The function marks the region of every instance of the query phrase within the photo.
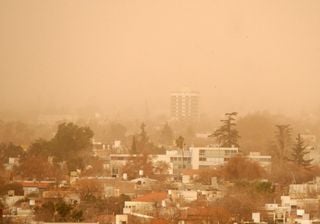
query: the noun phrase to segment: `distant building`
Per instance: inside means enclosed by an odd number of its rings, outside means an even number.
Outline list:
[[[166,154],[153,155],[152,157],[152,161],[154,164],[159,161],[162,161],[168,163],[170,166],[168,171],[171,174],[177,173],[180,169],[187,168],[187,169],[191,168],[191,154],[189,150],[187,149],[183,151],[181,150],[168,150],[167,149]]]
[[[136,198],[131,201],[125,201],[125,204],[123,210],[123,214],[140,214],[144,215],[153,216],[154,214],[155,208],[159,207],[159,206],[163,205],[163,201],[167,199],[168,197],[168,193],[166,192],[152,192]]]
[[[259,152],[250,152],[248,156],[246,157],[249,159],[258,163],[260,166],[269,170],[271,167],[272,157],[269,155],[261,155],[261,153]]]
[[[191,91],[186,89],[180,91],[171,93],[171,117],[176,120],[194,120],[198,119],[199,115],[199,93],[195,91]]]
[[[109,155],[110,163],[111,175],[115,177],[115,176],[119,176],[121,173],[122,167],[124,166],[130,161],[143,156],[142,154],[122,154],[118,153],[120,154],[111,154]]]
[[[213,147],[209,146],[207,147],[190,147],[190,149],[192,157],[191,161],[192,167],[192,169],[207,168],[222,165],[229,160],[229,159],[238,154],[238,148],[233,147],[229,148],[225,147]]]
[[[174,173],[180,169],[184,168],[185,169],[197,169],[213,167],[225,164],[230,158],[238,154],[238,148],[231,147],[229,148],[208,146],[206,147],[191,147],[188,149],[183,150],[185,151],[179,150],[180,151],[174,150],[166,151],[166,154],[154,155],[152,158],[153,163],[156,163],[158,161],[162,161],[167,162],[170,166],[169,173]]]

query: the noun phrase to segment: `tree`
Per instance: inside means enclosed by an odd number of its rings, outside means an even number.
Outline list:
[[[271,173],[269,179],[276,183],[280,184],[282,186],[287,186],[287,185],[296,183],[297,184],[304,183],[312,180],[317,176],[319,175],[320,171],[320,167],[318,166],[310,166],[307,170],[304,166],[300,166],[295,163],[291,161],[285,160],[281,166],[272,164],[272,168]]]
[[[7,163],[9,158],[12,157],[20,157],[24,156],[25,153],[22,147],[18,145],[16,145],[10,142],[11,143],[6,144],[2,143],[0,146],[0,161],[3,163]]]
[[[45,201],[41,206],[37,206],[35,209],[35,220],[43,221],[52,222],[54,221],[55,207],[55,205],[53,201]]]
[[[149,149],[148,148],[149,139],[145,130],[146,125],[143,122],[140,127],[141,131],[138,136],[138,143],[139,151],[141,152],[145,152]]]
[[[8,122],[0,121],[0,142],[4,142],[8,143],[9,142],[13,142],[16,144],[29,144],[32,139],[34,135],[34,132],[28,124],[18,121],[10,121]]]
[[[158,174],[168,174],[169,168],[170,168],[170,164],[164,161],[157,161],[154,165],[154,172]]]
[[[129,201],[131,200],[129,196],[122,194],[118,197],[109,197],[104,200],[104,204],[106,211],[107,209],[107,214],[122,214],[125,203],[125,201]]]
[[[126,132],[127,131],[126,127],[119,123],[113,122],[111,123],[110,123],[106,131],[105,136],[107,142],[111,143],[116,140],[120,140],[121,141],[125,140]]]
[[[199,170],[199,175],[197,179],[195,180],[198,182],[205,185],[209,185],[212,184],[212,177],[221,177],[222,175],[222,170],[220,169],[215,169],[209,168],[205,169],[206,168]]]
[[[77,190],[80,192],[80,196],[82,200],[89,201],[95,201],[103,196],[104,188],[103,184],[101,181],[93,179],[82,179],[77,181],[76,186]]]
[[[69,170],[73,170],[76,168],[82,168],[83,164],[82,158],[88,155],[91,144],[91,140],[93,136],[92,130],[88,127],[80,127],[72,123],[63,123],[58,126],[58,131],[54,137],[51,141],[52,147],[52,154],[60,161],[67,161],[68,166]]]
[[[86,220],[97,220],[97,217],[101,215],[109,215],[122,214],[125,202],[125,201],[129,201],[131,200],[129,196],[122,194],[118,197],[113,197],[115,196],[103,198],[99,198],[93,201],[86,201],[85,203],[81,203],[81,208],[85,211],[84,218]],[[107,223],[102,220],[101,219],[101,223]]]
[[[225,114],[227,118],[225,120],[221,120],[221,122],[224,124],[219,128],[211,135],[208,137],[215,137],[217,140],[220,146],[225,147],[231,147],[235,146],[237,147],[239,146],[238,142],[239,136],[237,129],[235,129],[236,124],[235,121],[235,116],[237,116],[237,112],[233,112],[231,113],[227,113]]]
[[[185,168],[184,161],[184,144],[185,146],[184,138],[181,136],[179,136],[176,140],[176,145],[181,151],[182,149],[182,168]]]
[[[47,201],[45,202],[41,205],[36,207],[35,210],[35,220],[49,222],[80,222],[84,219],[83,216],[83,210],[79,209],[77,205],[75,204],[69,204],[64,201],[61,199],[55,202],[53,201]]]
[[[50,142],[46,140],[42,139],[37,139],[39,140],[34,141],[30,146],[27,151],[28,155],[39,156],[48,156],[50,154],[51,146]]]
[[[310,166],[310,163],[314,160],[312,159],[304,159],[305,155],[309,154],[309,151],[307,151],[307,147],[304,142],[304,141],[299,133],[296,139],[296,142],[293,148],[292,149],[291,157],[292,156],[291,162],[292,161],[299,166],[308,167]]]
[[[138,154],[140,155],[132,156],[130,159],[123,167],[122,169],[122,173],[127,173],[129,179],[133,179],[138,177],[139,173],[139,170],[143,170],[145,176],[149,176],[149,177],[153,175],[153,166],[148,155],[149,154]]]
[[[71,220],[70,216],[72,212],[73,206],[71,204],[67,204],[65,201],[61,200],[59,200],[55,205],[55,221],[63,222],[67,222],[67,221]]]
[[[132,154],[136,154],[137,152],[137,147],[136,138],[137,137],[133,136],[132,141],[131,150],[130,150]]]
[[[91,144],[91,138],[93,137],[93,133],[91,129],[88,127],[80,127],[72,123],[63,123],[58,126],[58,128],[57,132],[52,140],[51,140],[55,147],[55,154],[58,158],[63,159],[69,159],[70,157],[74,157],[74,155],[82,151],[90,148]]]
[[[273,147],[273,158],[280,164],[281,164],[285,161],[283,160],[287,160],[288,151],[290,147],[291,141],[291,130],[290,125],[276,125],[277,130],[276,133],[276,140]]]
[[[237,124],[237,128],[242,137],[239,140],[239,144],[244,152],[248,153],[254,151],[258,151],[264,153],[268,153],[270,148],[269,144],[274,137],[274,126],[279,118],[278,117],[267,112],[255,112],[242,117],[238,119]]]
[[[149,154],[159,154],[164,152],[164,149],[156,146],[150,141],[146,131],[145,130],[146,125],[143,122],[140,127],[141,130],[139,134],[135,135],[135,146],[133,145],[135,148],[136,153]]]
[[[103,175],[110,174],[108,170],[104,168],[104,160],[100,159],[102,158],[94,157],[92,156],[87,159],[86,164],[85,170],[81,172],[81,175],[84,176],[99,176]]]
[[[84,214],[83,210],[79,209],[73,209],[70,216],[71,216],[71,220],[74,222],[78,222],[79,223],[84,220]]]
[[[13,190],[15,191],[15,195],[23,195],[24,193],[23,186],[21,184],[17,183],[6,183],[1,181],[0,184],[0,195],[2,196],[7,194],[9,190]]]
[[[180,136],[176,139],[175,143],[176,141],[176,146],[180,149],[182,150],[184,147],[184,143],[185,145],[184,141],[184,137]]]
[[[241,179],[250,180],[258,179],[264,177],[265,173],[264,169],[255,162],[248,159],[240,156],[236,156],[236,157],[231,158],[228,162],[222,169],[223,169],[223,173],[226,179],[233,180],[237,180]]]
[[[171,145],[173,141],[174,135],[172,130],[168,123],[166,123],[163,127],[160,134],[160,142],[163,144],[167,145]]]
[[[48,178],[56,178],[60,176],[59,168],[49,163],[47,157],[37,156],[29,156],[22,160],[21,159],[21,164],[17,167],[14,170],[14,172],[24,178],[30,178],[40,180]]]
[[[231,213],[226,208],[218,206],[211,206],[207,208],[201,208],[195,211],[195,213],[200,215],[211,223],[227,223],[229,222],[231,217]]]

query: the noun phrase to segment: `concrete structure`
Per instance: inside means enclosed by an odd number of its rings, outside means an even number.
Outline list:
[[[126,215],[120,214],[122,215],[118,214],[117,213],[115,220],[115,224],[127,224],[128,222],[128,215]]]
[[[182,152],[182,150],[168,150],[167,149],[166,154],[153,155],[152,157],[152,161],[154,164],[159,161],[162,161],[168,163],[170,166],[169,170],[169,174],[173,174],[178,172],[177,171],[183,168],[183,166],[188,169],[191,168],[191,154],[190,150],[187,149]]]
[[[198,199],[198,194],[199,194],[197,190],[169,190],[168,193],[170,197],[173,201],[178,201],[176,200],[182,199],[189,202],[194,201]]]
[[[320,185],[316,183],[306,183],[302,184],[290,184],[289,187],[289,194],[291,197],[292,198],[305,198],[310,196],[311,195],[318,195],[316,194],[320,193]]]
[[[227,148],[208,146],[206,147],[191,147],[183,151],[179,150],[172,150],[168,151],[163,155],[154,155],[152,158],[153,163],[159,161],[163,161],[169,163],[171,168],[168,172],[173,173],[178,170],[183,168],[182,165],[186,169],[196,169],[212,167],[222,165],[232,157],[238,154],[238,148]]]
[[[238,148],[232,148],[213,147],[210,146],[206,147],[192,147],[190,148],[192,169],[206,168],[215,166],[222,165],[232,157],[238,154]]]
[[[272,157],[269,155],[261,155],[261,153],[259,152],[250,152],[248,156],[246,157],[249,159],[256,162],[262,167],[268,169],[270,168],[271,164],[272,160],[271,162]]]
[[[166,154],[152,155],[150,157],[154,165],[157,162],[162,161],[167,163],[170,165],[169,170],[169,174],[177,173],[182,169],[196,169],[212,167],[222,165],[232,157],[238,154],[238,148],[231,147],[231,148],[216,147],[212,146],[208,146],[206,147],[190,147],[189,149],[181,150],[167,150]],[[129,161],[143,155],[121,154],[110,154],[110,166],[113,176],[119,176],[121,173],[121,168]]]
[[[153,216],[154,210],[155,208],[160,206],[162,205],[164,200],[168,199],[168,194],[165,192],[152,192],[148,194],[146,194],[131,201],[125,201],[125,205],[123,209],[123,214],[138,214],[150,216]]]
[[[112,176],[118,176],[122,173],[121,172],[122,167],[126,165],[128,161],[136,159],[137,157],[141,157],[144,155],[134,154],[111,154],[109,155],[110,163],[110,167]]]
[[[193,120],[198,119],[199,115],[199,93],[194,91],[191,91],[187,89],[183,89],[183,90],[171,93],[171,115],[173,119],[180,120]]]

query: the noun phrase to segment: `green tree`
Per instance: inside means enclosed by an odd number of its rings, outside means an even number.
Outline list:
[[[225,147],[230,147],[234,146],[238,147],[239,146],[238,141],[239,137],[240,137],[236,128],[235,117],[237,116],[237,112],[233,112],[231,113],[227,113],[225,114],[227,118],[220,121],[224,124],[219,128],[211,135],[208,137],[212,137],[216,138],[220,146]]]
[[[310,163],[314,160],[312,159],[305,159],[305,155],[309,154],[309,151],[307,151],[307,147],[304,142],[304,141],[299,133],[296,139],[296,142],[293,148],[292,149],[292,154],[291,152],[292,159],[289,159],[299,166],[308,167],[310,166]]]

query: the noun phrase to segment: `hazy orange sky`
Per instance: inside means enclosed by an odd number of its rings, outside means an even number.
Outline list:
[[[137,0],[0,0],[0,101],[4,108],[19,108],[35,107],[44,108],[54,105],[58,107],[83,107],[98,104],[102,107],[111,110],[133,107],[137,110],[147,101],[151,111],[169,112],[169,93],[185,86],[200,92],[202,111],[226,111],[231,110],[244,111],[269,109],[278,112],[297,112],[303,110],[312,110],[320,105],[320,1],[316,0],[263,0]]]

